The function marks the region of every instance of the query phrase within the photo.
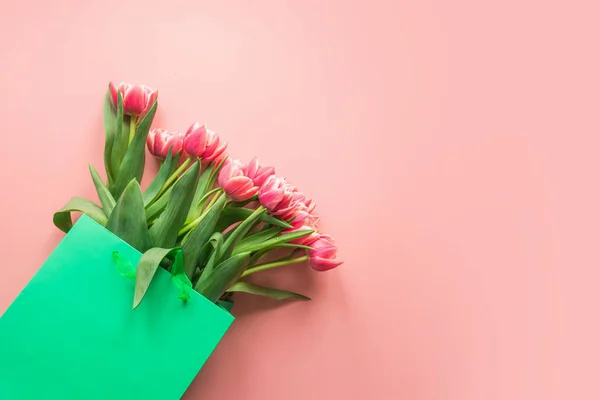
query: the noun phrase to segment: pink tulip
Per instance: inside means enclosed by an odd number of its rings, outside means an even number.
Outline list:
[[[167,157],[169,149],[172,149],[172,155],[176,154],[182,150],[183,142],[183,138],[181,134],[176,132],[170,132],[165,129],[157,128],[158,129],[153,129],[149,132],[147,140],[147,146],[150,153],[159,159],[163,160]]]
[[[322,233],[319,238],[310,245],[314,249],[309,252],[309,264],[315,271],[326,271],[335,268],[344,262],[342,261],[336,260],[337,249],[331,236]]]
[[[312,225],[310,220],[305,222],[307,223],[303,223],[303,221],[298,221],[294,220],[291,224],[294,228],[284,230],[282,233],[290,233],[299,231],[310,230],[315,231],[307,235],[291,241],[291,243],[308,246],[320,238],[320,234],[316,230],[316,226]]]
[[[308,198],[294,186],[287,182],[282,178],[271,174],[259,189],[259,200],[272,214],[277,216],[284,220],[288,220],[294,218],[294,222],[301,222],[308,218],[315,221],[319,219],[311,213],[315,210],[315,203]]]
[[[286,183],[284,179],[275,175],[270,175],[265,181],[260,188],[258,196],[260,203],[271,212],[274,212],[277,208],[279,204],[283,199],[285,190],[284,189]]]
[[[266,166],[260,166],[258,159],[255,156],[246,166],[246,175],[254,181],[254,185],[260,187],[270,176],[274,175],[275,171],[274,167]]]
[[[216,132],[209,130],[203,125],[197,122],[188,129],[184,137],[184,141],[183,145],[186,153],[193,156],[201,159],[206,162],[210,162],[216,160],[222,160],[227,146],[227,143],[221,140],[220,139]]]
[[[120,92],[123,100],[124,114],[129,115],[143,117],[147,113],[157,100],[158,92],[157,90],[153,90],[151,87],[143,85],[133,85],[123,82],[120,83],[117,87],[111,82],[109,86],[113,103],[117,108],[118,96],[117,92]]]
[[[273,214],[285,220],[291,219],[298,208],[303,208],[304,204],[303,202],[305,197],[297,188],[287,182],[284,187],[283,200],[278,204],[276,208],[273,212]]]
[[[254,185],[254,183],[252,179],[245,175],[243,164],[238,160],[228,159],[220,170],[218,178],[218,184],[225,192],[225,193],[235,201],[245,201],[250,199],[258,193],[258,187]]]
[[[312,199],[306,199],[304,203],[307,209],[308,214],[312,214],[312,213],[316,207],[316,205]]]

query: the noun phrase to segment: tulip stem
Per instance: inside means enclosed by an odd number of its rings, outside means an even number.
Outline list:
[[[179,167],[166,181],[161,188],[159,192],[155,198],[155,200],[159,199],[169,188],[190,163],[192,159],[188,157]]]
[[[134,117],[132,116],[130,120],[130,123],[129,128],[130,126],[129,133],[129,144],[131,143],[135,134],[136,122]]]
[[[204,212],[208,211],[216,202],[223,193],[223,191],[222,190],[218,190],[217,192],[212,198],[204,210]],[[218,189],[220,189],[219,187]]]
[[[300,257],[289,260],[278,261],[269,263],[261,264],[253,267],[244,271],[241,277],[244,277],[257,272],[282,266],[303,262],[309,259],[306,254],[305,256]]]

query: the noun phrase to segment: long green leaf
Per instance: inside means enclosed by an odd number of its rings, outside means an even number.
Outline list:
[[[214,246],[214,250],[209,255],[206,265],[202,271],[202,275],[200,279],[207,278],[211,274],[218,262],[218,258],[220,253],[220,250],[224,242],[222,234],[221,236],[215,236],[215,240],[210,243]],[[203,252],[206,249],[202,248]]]
[[[194,199],[192,202],[190,210],[195,207],[200,210],[204,209],[205,204],[210,197],[215,195],[218,192],[223,190],[220,188],[215,188],[205,193],[203,197],[194,205]],[[186,219],[186,224],[193,223],[197,218],[201,217],[201,213],[195,213],[191,214],[188,213],[188,219],[190,215],[199,215],[193,220]],[[210,201],[207,206],[211,206],[211,203],[216,197],[212,197],[211,202]],[[220,198],[221,193],[218,194],[217,198]]]
[[[136,179],[139,183],[141,181],[143,174],[145,159],[145,149],[146,141],[151,124],[157,109],[157,101],[151,108],[139,124],[136,129],[134,137],[127,150],[115,179],[114,185],[110,189],[114,197],[119,197],[122,192],[132,179]]]
[[[247,218],[240,224],[231,231],[224,243],[217,256],[217,260],[222,260],[230,257],[233,251],[238,240],[241,240],[250,230],[259,219],[261,215],[265,213],[266,209],[261,206],[256,210]],[[236,252],[241,254],[241,251]]]
[[[147,291],[156,272],[164,258],[171,254],[175,255],[180,249],[168,249],[155,247],[149,249],[143,253],[138,263],[136,274],[135,291],[134,296],[133,307],[134,309],[139,305]]]
[[[201,267],[205,267],[203,272],[210,273],[214,267],[214,263],[211,263],[211,258],[213,254],[217,254],[224,241],[223,235],[219,232],[214,232],[211,236],[207,243],[203,246],[198,259],[197,265]]]
[[[261,243],[249,243],[243,246],[242,243],[234,249],[234,253],[247,252],[253,252],[266,250],[275,247],[281,246],[281,245],[291,241],[308,235],[314,232],[313,230],[300,230],[288,233],[287,233],[271,239],[264,241]]]
[[[145,213],[147,222],[150,223],[154,221],[165,208],[169,201],[170,195],[173,189],[172,185],[169,189],[154,202],[147,207],[146,206]]]
[[[154,244],[161,247],[173,247],[177,241],[179,230],[186,219],[194,193],[194,188],[198,181],[199,161],[196,161],[177,181],[173,186],[173,189],[169,196],[169,200],[165,209],[160,216],[154,223],[150,229],[150,236]]]
[[[153,202],[160,191],[164,184],[170,176],[174,173],[177,168],[177,164],[179,159],[180,153],[177,153],[174,157],[172,154],[172,148],[170,148],[168,152],[167,156],[161,166],[157,174],[151,183],[145,191],[144,190],[143,196],[145,205],[148,205]]]
[[[84,198],[74,197],[61,209],[54,214],[53,221],[56,227],[66,233],[72,228],[73,224],[71,216],[71,212],[81,212],[92,218],[101,225],[106,226],[107,222],[107,217],[103,210],[96,204]]]
[[[111,214],[106,225],[108,229],[140,252],[144,252],[152,246],[146,222],[144,211],[143,200],[139,184],[134,178],[127,186],[123,192]]]
[[[245,268],[245,262],[249,255],[249,253],[240,253],[222,262],[204,279],[199,280],[194,289],[211,301],[216,302],[226,290],[228,288],[239,279]]]
[[[215,182],[219,172],[225,163],[227,156],[217,165],[213,162],[210,163],[202,174],[199,181],[189,214],[187,220],[192,221],[201,215],[208,193],[214,190]]]
[[[253,246],[258,245],[272,238],[281,232],[282,228],[277,227],[273,227],[273,228],[262,230],[246,237],[242,240],[236,245],[236,249],[239,248],[249,247]]]
[[[106,93],[103,108],[103,122],[105,134],[104,162],[109,186],[111,186],[114,179],[114,174],[111,157],[117,130],[116,110],[114,108],[109,86]]]
[[[116,177],[117,176],[124,156],[128,148],[129,130],[129,124],[125,123],[123,104],[123,99],[120,91],[117,91],[118,99],[116,123],[118,124],[111,156],[112,167]],[[131,119],[130,123],[134,123],[133,119]]]
[[[269,297],[269,298],[278,300],[292,298],[304,300],[311,300],[310,298],[301,294],[285,290],[262,286],[250,282],[244,281],[239,281],[235,283],[226,291],[230,292],[242,292]]]
[[[186,222],[190,222],[198,218],[201,214],[203,205],[201,201],[205,196],[206,193],[209,189],[208,185],[211,176],[212,168],[212,164],[210,164],[209,167],[202,172],[196,186],[194,196],[192,201],[191,206],[186,219]]]
[[[309,250],[309,251],[314,249],[313,247],[305,245],[290,243],[278,243],[280,244],[271,245],[269,246],[269,250],[277,248],[289,248],[299,250],[303,249],[304,250]]]
[[[192,230],[183,246],[183,250],[185,255],[184,264],[184,270],[187,276],[191,279],[199,260],[200,254],[204,246],[209,240],[214,231],[215,226],[218,220],[220,213],[224,206],[226,201],[226,196],[222,196],[203,216],[199,224]]]
[[[116,204],[115,200],[108,189],[103,182],[98,173],[91,163],[89,166],[91,176],[93,181],[100,201],[105,214],[109,217]]]
[[[255,211],[247,208],[240,208],[226,207],[221,214],[220,219],[215,230],[222,231],[236,223],[244,220],[250,216]],[[267,213],[263,213],[260,218],[261,221],[271,225],[286,229],[293,228],[290,224],[277,218],[272,216]]]

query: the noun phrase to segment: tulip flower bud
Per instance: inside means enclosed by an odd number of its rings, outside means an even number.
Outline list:
[[[234,160],[228,159],[220,170],[218,178],[218,184],[225,192],[225,193],[235,201],[245,201],[250,199],[258,193],[258,188],[251,179],[245,175],[242,163],[238,160]]]
[[[143,118],[157,100],[158,92],[157,90],[153,90],[151,87],[143,85],[133,85],[123,82],[116,86],[111,82],[109,86],[113,103],[117,108],[118,96],[117,92],[120,92],[123,100],[123,106],[124,114]]]
[[[336,259],[337,249],[331,236],[322,233],[319,238],[310,245],[314,249],[309,252],[309,264],[315,271],[326,271],[335,268],[344,262]]]
[[[147,138],[147,146],[150,153],[159,159],[163,160],[167,157],[169,149],[172,148],[172,154],[174,155],[182,150],[183,142],[183,138],[181,134],[176,132],[170,132],[165,129],[157,128],[150,131]]]
[[[274,175],[275,171],[274,167],[266,166],[260,166],[258,158],[255,157],[246,165],[245,170],[246,175],[253,180],[255,186],[260,187],[270,176]]]
[[[274,212],[277,208],[279,204],[284,198],[284,187],[286,183],[284,179],[275,175],[271,175],[271,176],[267,178],[260,188],[259,190],[258,197],[261,204],[271,212]]]
[[[287,220],[293,217],[296,210],[304,205],[303,201],[305,197],[297,188],[289,183],[285,183],[283,190],[283,200],[281,201],[273,212],[273,214],[285,220]]]
[[[209,130],[203,125],[197,122],[188,129],[184,137],[184,141],[183,146],[186,153],[207,162],[218,160],[221,160],[228,144],[220,139],[216,132]]]

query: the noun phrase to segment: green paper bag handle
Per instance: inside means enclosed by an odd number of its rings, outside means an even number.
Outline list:
[[[191,282],[185,273],[183,267],[183,252],[179,249],[174,249],[170,254],[175,254],[175,259],[171,269],[171,275],[174,283],[180,291],[178,296],[184,303],[191,297],[189,292],[192,288]],[[132,263],[127,258],[120,255],[118,251],[113,251],[112,256],[117,270],[122,277],[134,279],[136,278],[136,270]]]

